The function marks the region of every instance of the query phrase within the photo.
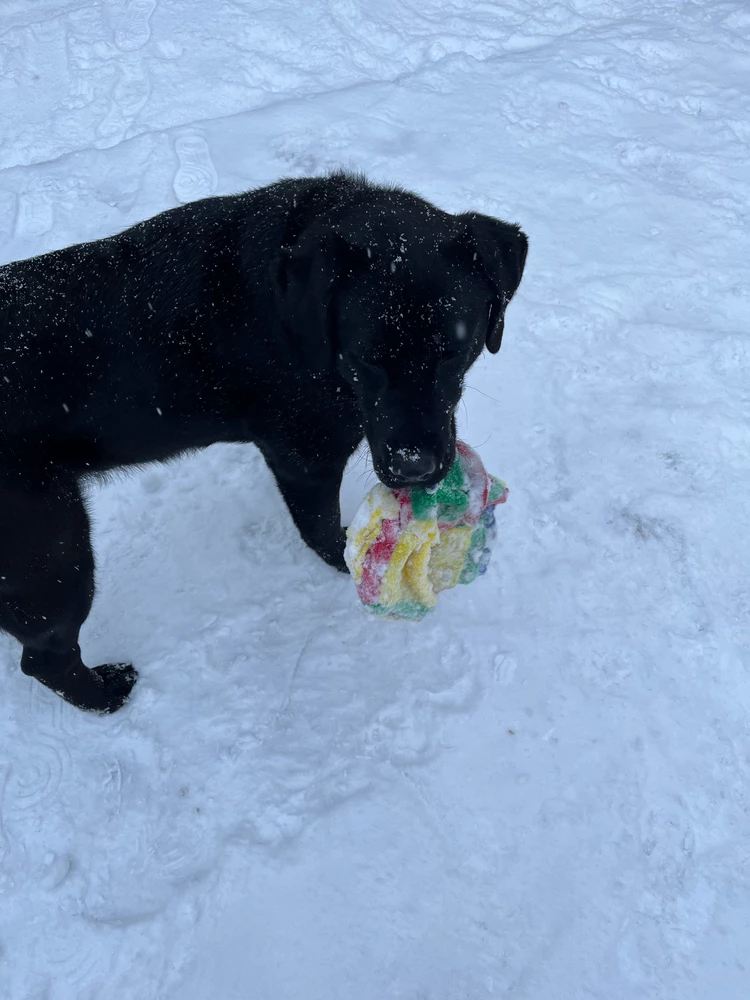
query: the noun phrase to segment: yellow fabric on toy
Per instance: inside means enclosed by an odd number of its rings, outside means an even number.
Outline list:
[[[472,528],[466,526],[456,527],[441,534],[435,517],[425,520],[412,520],[402,530],[384,567],[380,583],[379,600],[384,605],[393,606],[403,601],[416,601],[428,608],[436,606],[438,592],[457,585],[472,536]],[[351,555],[351,571],[356,584],[361,579],[366,555],[381,532],[384,521],[395,521],[399,514],[399,505],[392,492],[383,487],[375,487],[365,501],[365,518],[360,511],[357,524],[350,529],[348,548]]]
[[[346,550],[350,571],[356,584],[361,580],[364,562],[371,546],[379,535],[383,521],[397,518],[399,513],[399,505],[392,491],[381,484],[376,484],[364,500],[354,520],[348,529]]]
[[[437,520],[432,519],[424,521],[412,521],[405,529],[395,548],[384,574],[381,587],[381,600],[384,604],[393,605],[400,601],[416,600],[428,607],[432,607],[438,602],[429,580],[428,570],[433,546],[439,535]]]
[[[443,532],[428,555],[429,564],[425,565],[424,572],[429,578],[427,585],[436,593],[440,591],[452,588],[458,584],[471,541],[473,528],[466,526],[459,526]]]

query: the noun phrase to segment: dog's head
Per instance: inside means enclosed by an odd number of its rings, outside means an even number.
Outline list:
[[[309,231],[296,246],[282,252],[272,266],[272,278],[285,322],[305,346],[311,366],[336,369],[357,398],[378,479],[392,488],[417,483],[432,486],[444,478],[455,456],[455,411],[461,397],[464,377],[485,346],[495,354],[501,345],[505,309],[520,283],[527,251],[527,238],[518,227],[474,212],[452,217],[415,198],[393,191],[390,203],[351,207],[330,223],[327,231]]]

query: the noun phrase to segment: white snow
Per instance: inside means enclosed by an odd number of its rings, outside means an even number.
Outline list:
[[[107,720],[82,715],[20,673],[15,643],[0,637],[0,996],[9,1000],[249,1000],[745,1000],[750,994],[750,506],[749,501],[750,13],[744,0],[697,4],[673,0],[418,0],[219,0],[6,0],[0,9],[0,260],[9,260],[111,233],[182,201],[345,165],[414,189],[448,210],[479,210],[521,223],[532,240],[525,280],[508,313],[502,352],[476,364],[461,409],[461,434],[511,487],[491,570],[474,585],[446,593],[436,613],[419,625],[371,619],[357,604],[353,586],[303,547],[257,451],[229,446],[114,481],[94,497],[99,592],[82,640],[89,663],[133,659],[141,674],[131,705]],[[375,479],[360,455],[344,485],[347,517]]]

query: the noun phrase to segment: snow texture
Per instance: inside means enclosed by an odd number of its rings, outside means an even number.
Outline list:
[[[86,717],[19,673],[16,644],[0,637],[0,996],[6,1000],[592,1000],[746,1000],[750,992],[750,507],[748,496],[750,349],[750,13],[744,0],[698,3],[681,0],[216,0],[5,0],[0,7],[0,259],[6,261],[108,234],[180,202],[346,165],[415,190],[449,210],[477,209],[522,223],[532,239],[527,271],[498,357],[483,357],[470,376],[459,432],[511,488],[491,569],[477,584],[450,593],[421,625],[372,619],[358,605],[352,582],[333,573],[302,545],[257,451],[229,445],[115,481],[95,495],[99,593],[82,640],[90,663],[133,659],[141,676],[131,704],[111,719]],[[347,517],[375,479],[360,455],[344,483]]]

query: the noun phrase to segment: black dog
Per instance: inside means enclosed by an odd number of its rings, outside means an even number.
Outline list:
[[[124,703],[138,675],[127,663],[86,668],[77,641],[94,595],[94,567],[82,483],[111,469],[161,460],[220,441],[252,442],[260,447],[304,541],[332,566],[343,571],[344,533],[340,524],[339,489],[346,462],[365,434],[378,477],[389,486],[439,483],[455,457],[454,415],[466,373],[485,345],[494,353],[500,348],[505,308],[519,285],[528,246],[520,228],[479,214],[450,215],[399,189],[373,186],[362,178],[340,174],[324,178],[288,180],[239,196],[209,199],[170,210],[121,234],[0,267],[0,627],[23,644],[22,669],[80,708],[112,713]]]

